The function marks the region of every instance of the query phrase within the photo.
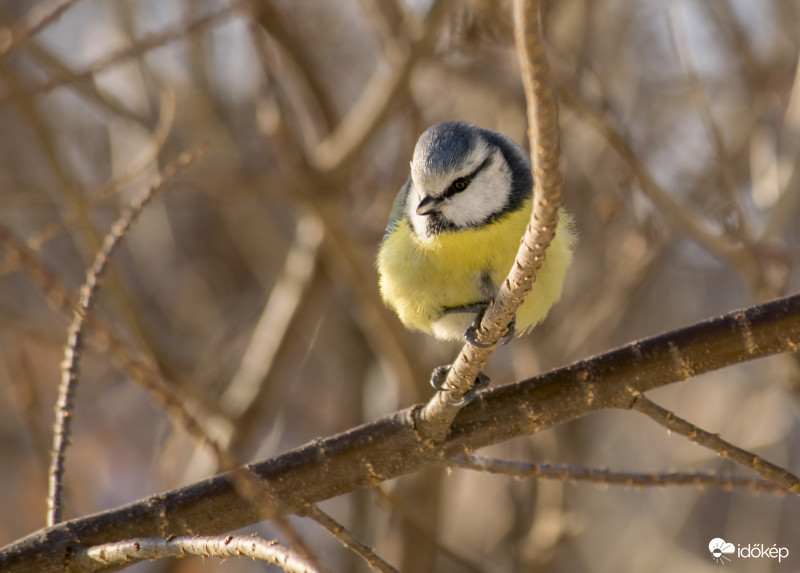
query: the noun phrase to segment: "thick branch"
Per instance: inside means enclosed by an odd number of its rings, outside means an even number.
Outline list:
[[[282,504],[282,511],[302,512],[304,506],[418,470],[425,466],[518,436],[533,433],[605,408],[631,408],[633,400],[631,391],[643,392],[740,362],[800,348],[800,293],[624,346],[601,355],[484,394],[461,410],[445,442],[431,448],[420,442],[411,421],[412,407],[329,438],[317,441],[249,467],[267,481]],[[62,571],[72,548],[135,537],[192,533],[215,534],[243,527],[269,515],[259,515],[252,505],[238,494],[227,475],[220,475],[194,484],[95,515],[63,523],[34,534],[0,550],[0,569],[6,573]]]

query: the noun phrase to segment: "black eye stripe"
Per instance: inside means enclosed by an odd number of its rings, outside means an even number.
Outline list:
[[[465,176],[455,179],[445,191],[442,196],[443,198],[447,198],[465,190],[475,177],[476,177],[484,170],[490,166],[493,161],[494,156],[490,155],[479,165],[471,172]]]

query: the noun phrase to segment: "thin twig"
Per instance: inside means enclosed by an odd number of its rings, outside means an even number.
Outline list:
[[[157,32],[149,34],[137,40],[131,45],[108,54],[80,70],[64,74],[59,74],[37,86],[16,91],[8,91],[0,95],[0,106],[14,99],[28,99],[35,95],[49,92],[56,88],[85,80],[106,69],[132,58],[140,57],[152,50],[174,41],[185,39],[186,35],[213,24],[218,24],[236,12],[231,6],[226,6],[218,10],[198,18],[188,23],[182,23]]]
[[[518,478],[531,478],[564,481],[580,481],[589,482],[599,485],[618,485],[632,487],[655,487],[676,486],[717,487],[727,491],[734,489],[747,489],[754,492],[767,492],[778,495],[784,495],[787,489],[768,479],[756,479],[739,476],[717,474],[702,472],[690,472],[644,473],[611,471],[607,469],[588,468],[563,464],[539,463],[531,463],[493,459],[480,456],[459,456],[446,462],[449,467],[506,475]]]
[[[416,421],[418,429],[423,439],[438,442],[445,438],[465,396],[472,388],[477,377],[483,368],[497,341],[503,334],[519,306],[530,291],[545,257],[545,252],[555,235],[561,201],[561,185],[558,105],[550,77],[551,73],[541,33],[540,8],[538,0],[516,0],[514,6],[516,47],[519,57],[528,108],[529,137],[531,146],[534,184],[533,205],[530,222],[524,235],[514,264],[498,293],[494,302],[484,314],[478,337],[488,348],[477,348],[467,342],[450,368],[445,385],[448,390],[438,392],[418,413]]]
[[[633,391],[631,408],[643,413],[664,427],[686,437],[696,443],[717,452],[720,456],[734,461],[758,473],[767,479],[779,484],[791,493],[800,494],[800,478],[783,468],[773,464],[754,454],[736,446],[722,439],[717,435],[708,432],[690,423],[651,401],[639,391]]]
[[[677,228],[689,238],[715,257],[733,266],[742,272],[744,276],[750,276],[747,258],[741,248],[734,247],[722,237],[712,232],[706,224],[703,218],[676,202],[668,190],[659,184],[648,168],[638,157],[631,145],[604,112],[587,102],[569,82],[556,78],[556,84],[559,95],[565,104],[586,119],[589,123],[606,141],[611,148],[625,161],[638,182],[641,190]]]
[[[483,569],[466,558],[463,552],[452,549],[443,543],[430,523],[419,517],[409,510],[399,498],[380,484],[373,488],[379,496],[378,507],[384,505],[396,516],[400,518],[406,527],[414,531],[417,536],[433,546],[441,554],[452,560],[462,568],[475,573],[483,573]]]
[[[251,405],[258,394],[270,370],[299,306],[316,266],[317,252],[323,238],[323,227],[319,219],[311,215],[305,215],[298,221],[295,239],[288,253],[280,275],[276,281],[236,373],[228,387],[219,398],[219,402],[226,414],[234,419],[240,417]]]
[[[309,161],[315,170],[322,173],[329,173],[344,167],[366,144],[378,125],[386,119],[388,111],[406,86],[412,70],[417,61],[428,53],[432,44],[438,37],[436,33],[443,19],[448,13],[452,0],[435,0],[431,6],[421,27],[411,26],[412,30],[404,30],[405,34],[412,37],[411,42],[401,50],[401,40],[395,42],[397,53],[403,52],[403,58],[399,61],[388,61],[388,69],[380,69],[372,76],[358,100],[330,134],[313,149],[309,152]]]
[[[181,558],[194,555],[204,558],[217,557],[224,559],[235,557],[247,557],[276,565],[291,573],[319,573],[319,569],[299,552],[280,544],[275,540],[266,540],[256,536],[229,535],[225,536],[193,536],[158,538],[137,538],[84,548],[75,548],[75,564],[81,571],[94,572],[117,569],[121,566],[127,567],[138,561],[168,558]]]
[[[201,153],[187,153],[180,155],[177,163],[167,167],[119,219],[112,224],[111,230],[104,239],[103,244],[87,274],[85,283],[81,288],[79,301],[69,328],[64,362],[62,364],[62,376],[56,408],[56,420],[51,462],[49,473],[47,525],[51,526],[61,522],[63,513],[62,493],[65,456],[70,434],[74,395],[78,380],[79,364],[84,322],[94,300],[99,284],[99,279],[105,270],[110,257],[119,242],[150,200],[196,161]]]
[[[158,122],[153,131],[148,149],[139,156],[110,183],[98,189],[89,192],[87,200],[78,205],[70,212],[65,214],[61,219],[42,229],[27,239],[28,246],[34,250],[39,250],[44,243],[56,237],[70,225],[86,215],[91,207],[98,202],[120,191],[122,187],[153,165],[165,143],[172,129],[175,115],[175,94],[170,90],[166,90],[161,93],[159,109],[161,110]]]
[[[0,29],[0,60],[16,49],[54,22],[68,9],[81,0],[59,0],[54,3],[41,3],[33,7],[27,15],[23,24],[11,29]]]
[[[336,121],[338,114],[331,92],[317,74],[313,73],[314,66],[302,37],[298,37],[298,27],[288,20],[275,2],[250,2],[248,6],[253,15],[252,25],[251,32],[258,30],[266,31],[272,41],[280,47],[281,67],[286,67],[287,59],[293,71],[303,97],[303,103],[313,103],[316,112],[314,116],[319,118],[321,126],[326,132]],[[273,74],[278,64],[272,56],[265,59],[265,47],[257,34],[252,34],[255,40],[255,46],[264,64],[266,73]],[[312,110],[306,105],[306,112],[312,115]],[[303,105],[299,102],[289,102],[292,104]]]
[[[722,198],[726,207],[735,217],[736,225],[731,231],[746,249],[753,250],[753,240],[746,214],[739,196],[736,192],[730,172],[730,155],[720,126],[714,115],[708,94],[698,75],[690,47],[686,37],[685,28],[678,23],[677,4],[668,8],[669,17],[667,21],[673,50],[677,53],[679,60],[685,71],[689,84],[690,96],[695,100],[698,113],[712,141],[715,155],[714,166],[720,185],[714,186],[725,194]],[[723,216],[722,225],[731,228]]]
[[[371,567],[383,573],[398,573],[397,570],[379,556],[372,547],[368,546],[355,537],[350,531],[318,507],[314,505],[308,508],[304,515],[312,519],[322,526],[338,539],[344,545],[363,558],[366,563]]]
[[[150,109],[137,111],[127,106],[113,93],[107,90],[101,90],[97,83],[90,77],[70,83],[70,87],[80,98],[100,111],[107,116],[117,117],[134,122],[140,125],[146,130],[150,130],[155,122]],[[35,67],[41,70],[42,77],[68,77],[73,75],[72,69],[64,62],[68,60],[64,54],[41,42],[32,42],[26,48],[26,55],[31,61],[29,67]]]
[[[84,324],[98,286],[98,281],[107,264],[109,257],[127,230],[154,195],[195,162],[206,152],[202,148],[194,151],[181,154],[175,164],[168,165],[152,184],[112,226],[112,231],[105,237],[103,245],[87,275],[73,319],[68,331],[68,342],[62,367],[62,377],[56,409],[56,422],[51,464],[49,472],[47,525],[51,526],[61,522],[63,514],[63,481],[65,454],[69,439],[71,417],[74,395],[78,380],[79,360]],[[145,363],[127,363],[128,370],[132,372],[134,378],[148,388],[155,389],[154,395],[162,400],[168,411],[174,414],[189,434],[212,450],[223,470],[230,471],[237,487],[241,494],[263,512],[273,511],[282,505],[268,484],[261,481],[245,467],[240,467],[235,457],[217,440],[211,438],[197,418],[188,411],[173,392],[167,390],[159,383],[160,379]],[[299,547],[310,560],[315,561],[303,540],[284,517],[278,516],[274,521],[295,546]]]

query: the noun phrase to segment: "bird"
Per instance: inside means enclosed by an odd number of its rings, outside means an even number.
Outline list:
[[[450,121],[431,125],[419,138],[414,149],[408,178],[396,196],[376,260],[381,297],[407,328],[429,334],[440,340],[465,340],[482,347],[475,335],[484,311],[490,305],[513,265],[522,237],[530,220],[533,186],[530,157],[522,147],[503,134],[461,121]],[[501,343],[528,332],[545,318],[553,304],[559,300],[567,271],[572,261],[576,234],[572,218],[562,206],[556,231],[530,293],[519,308]]]

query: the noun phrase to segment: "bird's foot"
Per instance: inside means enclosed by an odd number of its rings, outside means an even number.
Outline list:
[[[488,348],[494,345],[482,342],[477,339],[480,326],[486,307],[481,310],[472,325],[468,327],[464,334],[465,340],[474,347],[483,349]],[[506,333],[496,342],[498,346],[505,345],[513,339],[516,329],[516,316],[515,314],[507,327]]]
[[[459,401],[447,403],[455,407],[460,407],[474,399],[477,394],[488,387],[491,383],[491,379],[481,371],[477,376],[473,386]],[[452,365],[449,364],[436,367],[431,374],[430,382],[433,388],[440,392],[452,390],[449,385],[446,384],[446,380]]]

